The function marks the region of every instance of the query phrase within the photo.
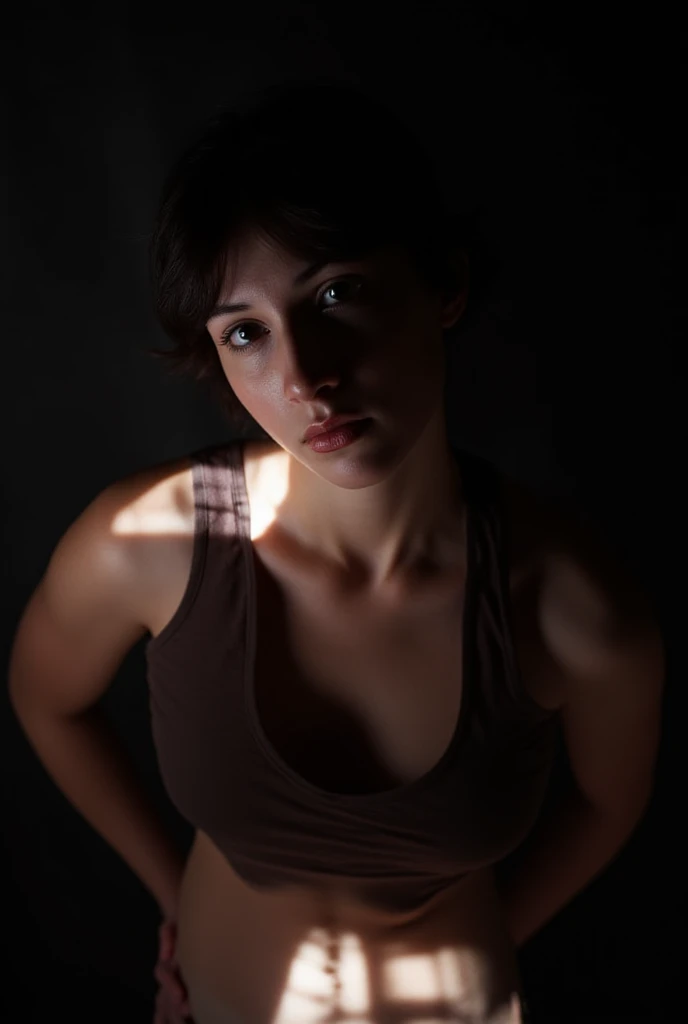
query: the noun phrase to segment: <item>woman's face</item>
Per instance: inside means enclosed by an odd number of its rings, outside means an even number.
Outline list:
[[[409,449],[443,400],[445,361],[442,331],[457,321],[465,307],[466,289],[447,303],[427,288],[400,247],[380,249],[360,262],[330,264],[316,268],[252,234],[235,250],[215,311],[206,323],[228,381],[238,400],[269,436],[301,462],[320,469],[323,460],[304,443],[304,432],[310,424],[336,414],[372,418],[371,427],[355,445],[340,450],[342,455],[356,451],[356,458],[385,462],[385,454]],[[228,304],[245,304],[242,310],[227,310]]]

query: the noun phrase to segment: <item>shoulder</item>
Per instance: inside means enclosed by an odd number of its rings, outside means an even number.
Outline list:
[[[185,585],[192,559],[194,534],[193,456],[187,454],[130,473],[112,482],[99,493],[84,514],[92,521],[92,528],[109,548],[127,587],[132,612],[149,631],[159,620],[162,596],[167,592],[173,594]]]
[[[179,526],[188,514],[188,491],[184,484],[185,478],[190,475],[190,459],[178,459],[137,471],[115,480],[102,488],[70,523],[58,543],[59,554],[78,559],[84,547],[95,553],[99,552],[102,558],[125,571],[130,560],[128,555],[144,549],[148,538],[158,536]]]
[[[158,635],[173,616],[180,604],[188,584],[193,560],[195,533],[195,500],[193,480],[193,464],[203,451],[210,456],[237,442],[231,441],[217,444],[141,470],[120,479],[109,488],[103,506],[103,513],[109,520],[132,584],[132,597],[141,620],[153,636]],[[247,474],[254,473],[262,458],[264,447],[258,442],[245,442],[244,447],[244,464]]]
[[[25,711],[43,705],[71,712],[83,710],[102,696],[117,665],[150,626],[151,596],[160,593],[173,536],[184,535],[186,513],[181,484],[189,462],[183,458],[131,474],[102,488],[72,521],[57,542],[44,571],[21,616],[11,652],[11,696]]]
[[[123,538],[140,536],[149,537],[164,535],[165,531],[187,525],[193,516],[193,492],[192,479],[193,457],[188,454],[177,458],[150,466],[127,475],[113,482],[100,497],[101,506],[113,514],[113,530]]]
[[[654,788],[661,735],[666,667],[662,634],[650,601],[629,565],[595,527],[584,522],[570,509],[534,499],[535,519],[544,537],[537,597],[528,611],[533,644],[539,652],[533,663],[545,676],[558,679],[557,703],[573,785],[577,794],[617,836],[627,837],[644,813]],[[522,526],[519,519],[513,522],[516,533]]]
[[[534,625],[540,642],[568,680],[604,678],[611,673],[627,673],[630,665],[657,661],[662,655],[659,628],[650,599],[627,560],[615,549],[599,527],[585,521],[567,501],[541,496],[519,481],[502,476],[505,513],[515,569],[525,563],[537,577],[537,599],[533,606]]]

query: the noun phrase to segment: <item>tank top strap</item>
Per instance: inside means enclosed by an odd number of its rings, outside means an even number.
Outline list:
[[[196,521],[196,533],[203,535],[210,540],[214,538],[238,538],[242,536],[243,528],[248,521],[249,511],[243,488],[239,485],[239,474],[243,473],[243,440],[211,444],[192,451],[190,457],[192,463],[193,487]]]
[[[454,449],[460,469],[465,498],[471,510],[476,565],[481,568],[481,575],[496,568],[501,569],[506,556],[503,514],[503,500],[501,478],[498,468],[482,457],[459,449]]]
[[[506,508],[503,478],[498,467],[479,456],[463,451],[457,451],[465,494],[470,509],[474,564],[476,568],[476,608],[473,640],[479,673],[482,681],[481,700],[488,720],[500,714],[500,707],[508,714],[548,714],[545,710],[534,704],[520,672],[514,639],[510,574],[509,525],[506,520]]]

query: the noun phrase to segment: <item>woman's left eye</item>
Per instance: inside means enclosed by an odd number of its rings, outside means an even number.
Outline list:
[[[330,292],[339,290],[344,285],[344,299],[338,301],[346,301],[347,297],[347,287],[350,291],[349,298],[358,293],[363,285],[362,279],[358,278],[345,278],[332,283],[327,286],[321,294],[321,298],[325,297]]]

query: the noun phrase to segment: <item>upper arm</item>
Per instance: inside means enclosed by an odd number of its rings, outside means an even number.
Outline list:
[[[579,548],[567,557],[560,553],[552,561],[541,598],[540,621],[544,642],[567,678],[565,698],[561,711],[564,737],[575,784],[587,801],[602,812],[623,821],[634,821],[644,811],[653,791],[660,742],[665,668],[664,649],[660,629],[646,596],[624,568],[605,557],[602,568],[594,557],[583,558]]]
[[[113,484],[98,495],[64,533],[53,552],[45,572],[23,611],[13,641],[9,665],[9,696],[17,714],[76,714],[95,704],[108,688],[126,654],[147,631],[135,609],[136,572],[126,538],[118,535],[113,524],[122,507],[122,493],[119,484]]]
[[[520,484],[507,487],[517,546],[539,564],[539,583],[533,628],[556,677],[562,700],[560,711],[564,740],[574,782],[580,794],[599,811],[623,822],[635,821],[652,796],[660,740],[666,666],[663,639],[651,602],[632,572],[595,527],[582,521],[562,502],[539,498]]]

